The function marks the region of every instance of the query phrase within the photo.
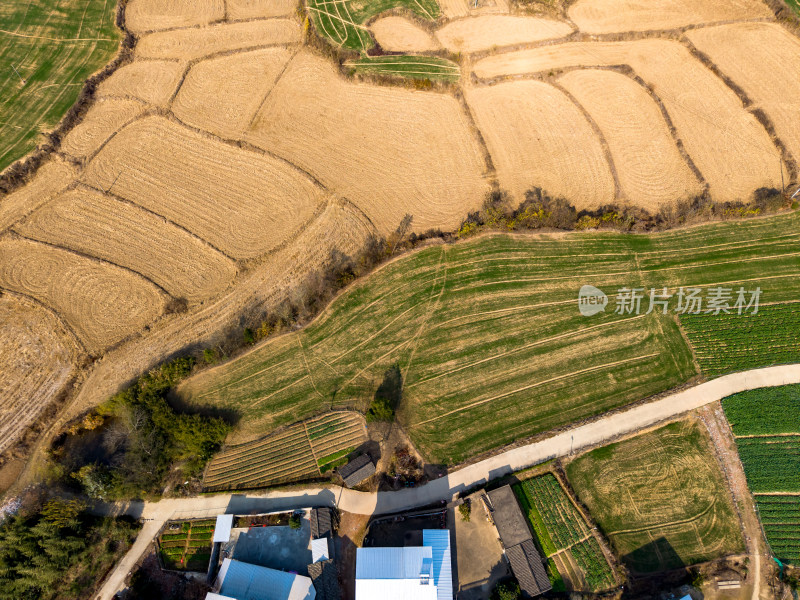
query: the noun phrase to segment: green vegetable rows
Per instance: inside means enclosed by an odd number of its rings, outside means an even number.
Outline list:
[[[695,349],[698,361],[703,372],[710,377],[715,377],[726,373],[757,368],[767,365],[800,362],[800,346],[797,342],[797,333],[800,329],[800,312],[795,304],[778,304],[760,307],[757,314],[681,315],[680,321]]]
[[[737,445],[750,489],[754,494],[763,528],[772,551],[781,561],[800,565],[800,495],[770,495],[776,493],[800,493],[800,384],[777,387],[752,390],[733,395],[723,400],[722,405],[736,438]]]
[[[590,591],[600,591],[614,586],[615,578],[598,542],[583,518],[574,506],[556,478],[551,473],[517,484],[515,491],[539,540],[541,546],[548,558],[559,551],[565,551],[572,555],[575,563],[582,572]]]

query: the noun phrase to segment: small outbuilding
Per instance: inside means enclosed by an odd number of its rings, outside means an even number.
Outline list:
[[[376,467],[372,460],[368,454],[364,454],[351,461],[339,469],[338,473],[344,481],[345,486],[350,487],[354,487],[370,477],[376,472]]]
[[[507,485],[488,492],[490,514],[497,530],[507,559],[523,593],[528,596],[533,597],[548,591],[552,588],[544,566],[544,561],[533,541],[533,537],[525,517],[510,486]]]

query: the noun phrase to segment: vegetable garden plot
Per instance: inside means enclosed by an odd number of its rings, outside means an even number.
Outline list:
[[[265,438],[225,449],[208,464],[204,479],[204,487],[209,490],[244,489],[269,486],[317,478],[332,468],[333,464],[366,440],[365,422],[361,415],[351,412],[333,412],[311,420],[293,425]]]
[[[595,536],[583,518],[574,506],[556,478],[551,473],[522,482],[515,487],[515,491],[544,552],[548,558],[561,553],[568,554],[586,582],[586,587],[578,591],[600,591],[613,587],[616,582],[612,571]]]
[[[759,516],[769,545],[774,555],[782,561],[800,565],[800,495],[793,495],[800,493],[800,412],[796,409],[800,403],[800,385],[788,385],[779,387],[750,390],[723,399],[722,406],[731,425],[750,490],[754,494]]]

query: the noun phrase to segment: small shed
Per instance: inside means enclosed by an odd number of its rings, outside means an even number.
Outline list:
[[[221,542],[222,543],[227,543],[230,539],[234,516],[233,514],[217,515],[215,529],[214,527],[213,543]]]
[[[376,467],[368,454],[363,454],[345,465],[339,469],[339,473],[347,487],[354,487],[370,477],[376,472]]]
[[[525,517],[510,486],[507,485],[488,492],[489,510],[504,549],[506,557],[523,593],[530,597],[537,596],[551,589],[551,585],[544,566],[544,561],[534,544],[532,534]]]
[[[331,559],[329,550],[328,537],[322,537],[324,538],[311,539],[312,563],[315,563]]]
[[[338,572],[333,560],[324,560],[326,561],[317,562],[308,566],[309,575],[312,580],[316,593],[316,600],[341,600],[341,590],[338,579]]]

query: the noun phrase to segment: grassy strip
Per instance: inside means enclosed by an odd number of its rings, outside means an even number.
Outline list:
[[[352,0],[307,0],[308,12],[318,32],[334,46],[357,51],[365,52],[375,46],[375,41],[364,25],[370,18],[390,9],[400,7],[408,9],[424,19],[435,20],[441,14],[436,0],[376,0],[369,2],[359,2]]]
[[[356,447],[350,447],[324,457],[318,460],[318,465],[324,472],[324,467],[328,464],[336,461],[341,458],[345,457],[353,451]]]
[[[399,77],[409,79],[453,82],[457,82],[460,77],[460,69],[456,64],[444,58],[405,55],[401,56],[384,56],[364,58],[346,63],[346,66],[350,68],[353,74],[370,74]]]

